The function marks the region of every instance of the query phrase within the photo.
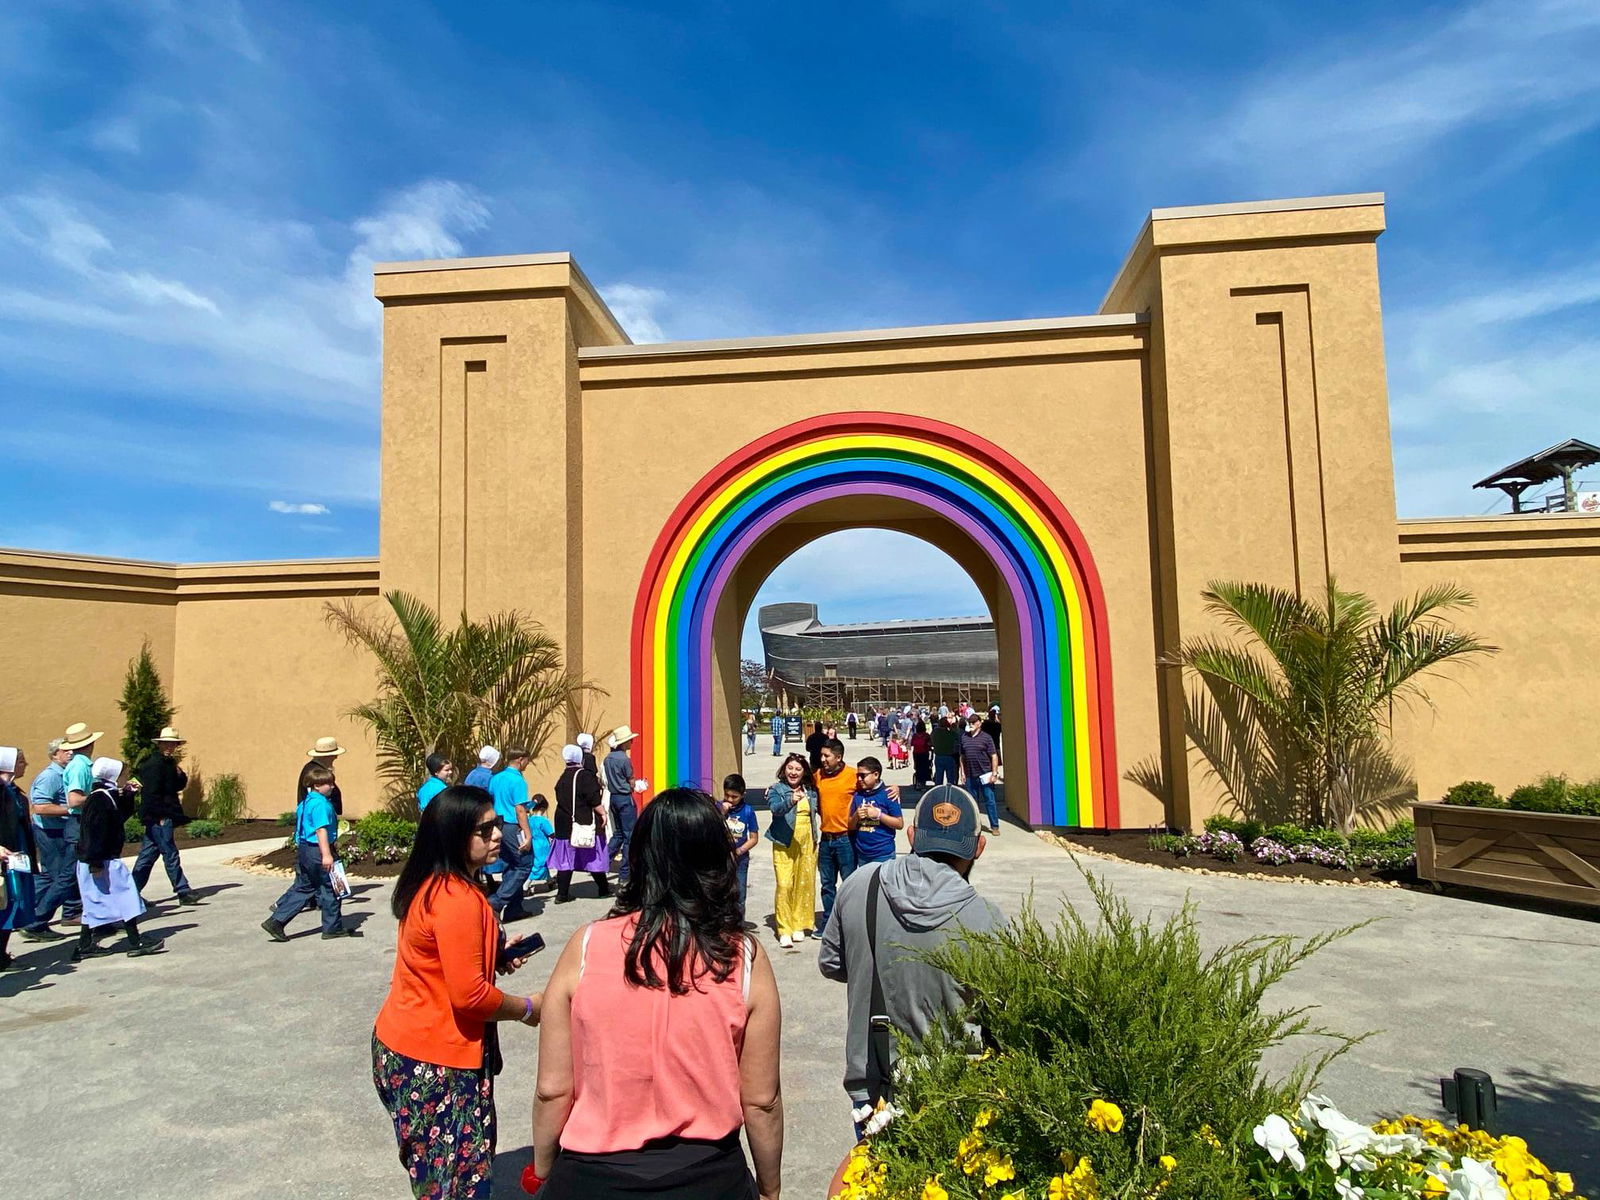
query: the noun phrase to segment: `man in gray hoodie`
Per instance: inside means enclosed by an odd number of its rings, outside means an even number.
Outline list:
[[[881,864],[867,864],[842,883],[821,940],[819,968],[824,976],[847,984],[846,1088],[858,1127],[870,1116],[874,1097],[868,1059],[875,957],[887,1016],[894,1029],[920,1040],[944,1014],[959,1010],[965,1001],[950,976],[911,957],[911,953],[939,946],[967,931],[984,932],[1004,926],[1005,918],[992,903],[979,896],[967,879],[985,844],[977,804],[963,788],[947,785],[929,789],[917,804],[914,827],[907,829],[913,852]],[[868,899],[877,892],[876,946],[868,935]]]

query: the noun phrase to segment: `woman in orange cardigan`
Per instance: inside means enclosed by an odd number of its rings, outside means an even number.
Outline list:
[[[375,1087],[395,1126],[400,1161],[407,1169],[415,1197],[488,1200],[496,1135],[492,1079],[500,1066],[495,1022],[515,1020],[537,1026],[543,995],[517,996],[502,992],[494,983],[502,933],[481,887],[481,870],[498,857],[502,834],[489,794],[479,787],[455,786],[438,794],[423,813],[413,849],[398,879],[391,907],[401,925],[390,991],[378,1015],[372,1042]]]

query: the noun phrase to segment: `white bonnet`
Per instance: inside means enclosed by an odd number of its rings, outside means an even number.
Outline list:
[[[10,772],[15,770],[19,751],[16,747],[0,746],[0,771]]]
[[[578,747],[584,751],[592,751],[594,747],[595,741],[594,736],[590,733],[585,732],[578,734],[575,740]]]
[[[501,755],[498,749],[490,745],[484,745],[478,753],[478,760],[480,764],[491,768],[499,762]]]
[[[579,746],[572,744],[568,744],[563,747],[562,753],[563,759],[566,764],[582,764],[583,753]]]
[[[91,765],[93,779],[115,782],[122,772],[123,764],[120,760],[108,757],[97,757]]]

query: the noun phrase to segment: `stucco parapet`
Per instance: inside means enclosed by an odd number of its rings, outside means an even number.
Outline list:
[[[928,326],[583,349],[579,353],[580,379],[587,385],[820,372],[860,373],[1092,355],[1138,355],[1145,351],[1148,333],[1147,319],[1134,315],[1109,315]]]
[[[626,345],[632,341],[570,252],[547,253],[401,262],[374,263],[374,296],[386,305],[565,295],[578,311],[575,326],[579,344]]]
[[[1468,518],[1407,519],[1397,523],[1401,561],[1432,561],[1455,558],[1501,558],[1600,555],[1600,518],[1577,514],[1521,514]]]
[[[1123,302],[1129,285],[1155,255],[1228,245],[1277,244],[1374,239],[1386,229],[1384,193],[1353,194],[1153,209],[1143,223],[1102,302],[1102,309],[1113,301]]]
[[[40,588],[63,589],[90,594],[120,593],[126,597],[175,603],[181,599],[228,595],[263,595],[313,592],[340,595],[374,594],[378,589],[378,559],[362,558],[185,564],[8,548],[0,548],[0,593]]]

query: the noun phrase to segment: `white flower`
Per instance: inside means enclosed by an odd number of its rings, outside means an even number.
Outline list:
[[[1334,1108],[1328,1107],[1316,1112],[1316,1122],[1325,1130],[1324,1157],[1329,1167],[1337,1170],[1346,1163],[1357,1171],[1373,1171],[1377,1162],[1365,1152],[1371,1149],[1378,1136],[1371,1128],[1347,1117]]]
[[[893,1103],[885,1105],[877,1110],[864,1125],[863,1133],[868,1136],[874,1135],[882,1130],[896,1117],[902,1113]]]
[[[1350,1182],[1342,1176],[1336,1176],[1334,1182],[1336,1191],[1341,1200],[1362,1200],[1364,1193],[1362,1188]]]
[[[1262,1123],[1254,1128],[1253,1135],[1255,1142],[1269,1153],[1275,1163],[1287,1159],[1296,1171],[1304,1171],[1305,1159],[1291,1127],[1283,1117],[1276,1114],[1269,1114]]]
[[[1299,1108],[1299,1114],[1300,1122],[1303,1126],[1310,1127],[1318,1124],[1319,1113],[1324,1110],[1338,1111],[1332,1100],[1320,1094],[1308,1094],[1302,1101]]]
[[[1448,1175],[1449,1192],[1447,1200],[1507,1200],[1507,1194],[1493,1165],[1463,1156],[1459,1167]]]

